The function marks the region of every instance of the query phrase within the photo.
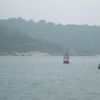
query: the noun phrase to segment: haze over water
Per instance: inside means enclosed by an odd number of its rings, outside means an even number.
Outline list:
[[[98,64],[100,61],[100,57],[71,57],[70,60],[70,64],[63,64],[63,57],[59,56],[0,56],[0,100],[100,100],[100,70],[97,69],[98,65]]]
[[[99,25],[100,27],[100,0],[0,0],[0,8],[1,6],[0,13],[0,19],[4,19],[14,17],[22,17],[29,20],[29,19],[33,19],[34,21],[38,21],[42,19],[46,20],[47,21],[54,22],[58,24],[59,23],[66,25],[67,24],[77,24],[81,25],[85,24],[94,25]]]

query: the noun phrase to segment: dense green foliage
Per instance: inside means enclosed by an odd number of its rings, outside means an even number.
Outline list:
[[[26,35],[28,34],[21,34],[20,32],[11,30],[7,28],[0,26],[0,55],[2,55],[6,53],[8,54],[15,55],[15,52],[22,53],[30,52],[32,51],[36,52],[36,51],[40,52],[44,52],[52,54],[59,54],[62,52],[60,51],[61,49],[58,45],[48,42],[46,42],[41,40],[37,40],[28,36]]]
[[[100,38],[100,28],[99,26],[79,25],[65,25],[57,24],[57,25],[51,22],[47,22],[44,20],[38,21],[40,22],[35,22],[31,20],[29,21],[27,21],[21,18],[10,18],[12,19],[4,20],[0,20],[0,51],[16,51],[20,52],[33,51],[42,51],[47,52],[53,54],[60,54],[69,53],[72,55],[87,55],[96,54],[100,54],[100,47],[99,45],[100,41],[99,36]]]

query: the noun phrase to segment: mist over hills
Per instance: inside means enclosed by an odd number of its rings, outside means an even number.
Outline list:
[[[25,19],[19,18],[9,18],[11,19],[6,19],[0,20],[0,51],[2,55],[2,52],[6,52],[10,53],[17,52],[26,52],[35,51],[44,52],[55,55],[62,55],[66,53],[70,54],[71,55],[95,55],[100,54],[100,47],[99,45],[100,41],[99,36],[100,38],[100,26],[78,25],[68,25],[56,24],[52,22],[47,22],[44,20],[40,20],[39,22],[35,22],[32,20],[26,21]]]

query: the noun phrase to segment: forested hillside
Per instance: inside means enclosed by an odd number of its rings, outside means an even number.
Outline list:
[[[68,53],[71,55],[85,55],[100,54],[100,47],[99,45],[100,41],[99,36],[100,38],[100,26],[78,25],[68,25],[56,24],[52,22],[46,22],[45,20],[41,20],[37,22],[36,22],[32,20],[26,21],[25,19],[19,18],[9,18],[11,19],[6,19],[0,20],[0,51],[6,51],[4,50],[11,51],[12,51],[12,49],[19,52],[25,51],[42,51],[47,52],[53,54],[60,54]]]

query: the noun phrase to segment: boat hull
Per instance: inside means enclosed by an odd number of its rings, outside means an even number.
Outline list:
[[[98,69],[100,69],[100,65],[99,63]]]
[[[64,64],[69,64],[69,61],[63,61]]]

